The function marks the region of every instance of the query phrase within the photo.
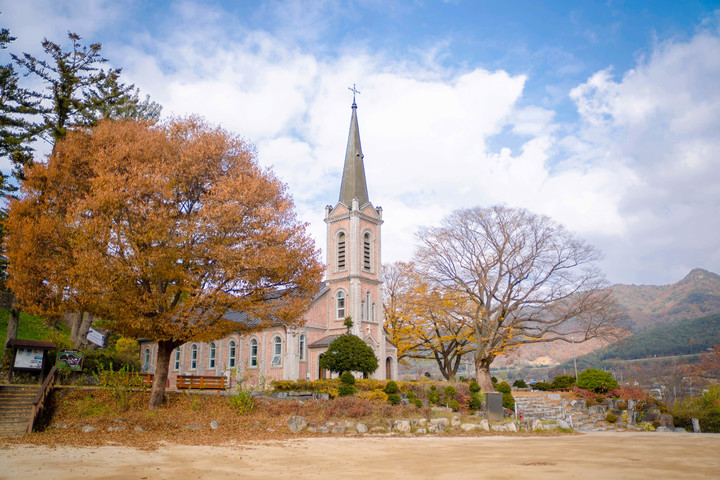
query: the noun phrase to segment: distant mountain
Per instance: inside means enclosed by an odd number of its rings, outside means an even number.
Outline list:
[[[720,313],[720,275],[696,267],[685,278],[671,285],[627,285],[619,284],[611,287],[624,317],[624,322],[633,334],[665,325],[671,325],[688,320],[698,319]],[[549,344],[530,345],[513,352],[510,362],[514,365],[556,365],[573,358],[573,355],[581,356],[607,346],[607,342],[597,340],[574,345],[563,342],[556,342]],[[643,339],[643,344],[651,352],[654,334],[650,333],[649,337]],[[507,359],[500,357],[494,366],[499,367],[504,366]],[[657,342],[662,343],[658,337]]]
[[[657,326],[705,316],[720,312],[720,276],[704,269],[696,268],[680,281],[671,285],[656,286],[652,285],[615,285],[611,287],[617,299],[618,303],[627,317],[630,329],[635,332]]]

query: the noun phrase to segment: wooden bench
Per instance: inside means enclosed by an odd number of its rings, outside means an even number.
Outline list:
[[[217,390],[224,390],[227,388],[226,383],[226,376],[201,376],[179,375],[177,378],[177,389]]]

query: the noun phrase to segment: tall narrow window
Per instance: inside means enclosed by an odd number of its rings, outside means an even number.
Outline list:
[[[249,360],[250,364],[250,367],[257,367],[258,365],[258,343],[256,339],[252,339],[250,342],[250,356]]]
[[[229,355],[228,366],[231,368],[235,367],[236,363],[236,343],[234,340],[230,340],[229,345],[228,344]]]
[[[371,310],[372,317],[371,315],[371,321],[375,322],[376,320],[376,313],[375,308],[375,304],[373,301],[372,305]]]
[[[336,319],[345,319],[345,294],[343,291],[339,291],[336,296]]]
[[[151,354],[149,348],[146,348],[144,352],[144,360],[142,368],[143,371],[147,371],[149,370],[150,358]]]
[[[198,346],[194,343],[191,350],[191,364],[190,368],[192,369],[196,369],[197,367],[198,350]]]
[[[366,313],[365,318],[370,319],[370,293],[368,290],[366,293],[366,300],[364,306]]]
[[[337,269],[346,269],[346,237],[344,233],[340,232],[337,237]]]
[[[282,344],[282,340],[279,336],[274,338],[273,345],[273,355],[271,363],[271,366],[277,366],[281,365]]]
[[[305,359],[305,348],[306,338],[304,334],[299,335],[299,359],[302,361],[306,360]]]
[[[370,233],[365,233],[363,237],[363,266],[364,270],[369,271],[371,270],[372,261],[371,254],[371,238]]]
[[[215,368],[216,360],[216,344],[212,341],[209,346],[209,351],[208,368]]]
[[[180,366],[180,352],[179,348],[176,348],[174,351],[174,370],[179,370]]]
[[[361,320],[364,320],[365,318],[365,307],[366,303],[363,299],[363,301],[361,301]]]

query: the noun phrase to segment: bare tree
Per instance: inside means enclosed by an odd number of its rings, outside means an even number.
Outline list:
[[[417,236],[419,243],[416,253],[416,262],[430,280],[466,299],[467,310],[463,315],[472,321],[476,378],[483,391],[493,391],[489,367],[497,356],[521,345],[559,340],[582,342],[596,337],[616,334],[617,315],[614,301],[596,264],[599,254],[593,247],[575,237],[563,227],[547,217],[536,215],[522,209],[495,206],[488,208],[475,208],[457,211],[444,219],[441,226],[422,229]]]

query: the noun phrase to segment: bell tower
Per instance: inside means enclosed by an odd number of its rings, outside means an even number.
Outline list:
[[[364,158],[361,147],[355,99],[353,99],[351,119],[338,203],[334,206],[326,206],[325,219],[327,226],[327,272],[326,279],[332,296],[329,322],[331,329],[344,328],[343,323],[346,317],[351,317],[353,322],[352,333],[364,340],[374,351],[380,362],[380,367],[372,377],[383,379],[387,376],[382,364],[386,356],[386,341],[383,327],[381,257],[381,240],[382,208],[373,206],[369,199],[364,168]]]

